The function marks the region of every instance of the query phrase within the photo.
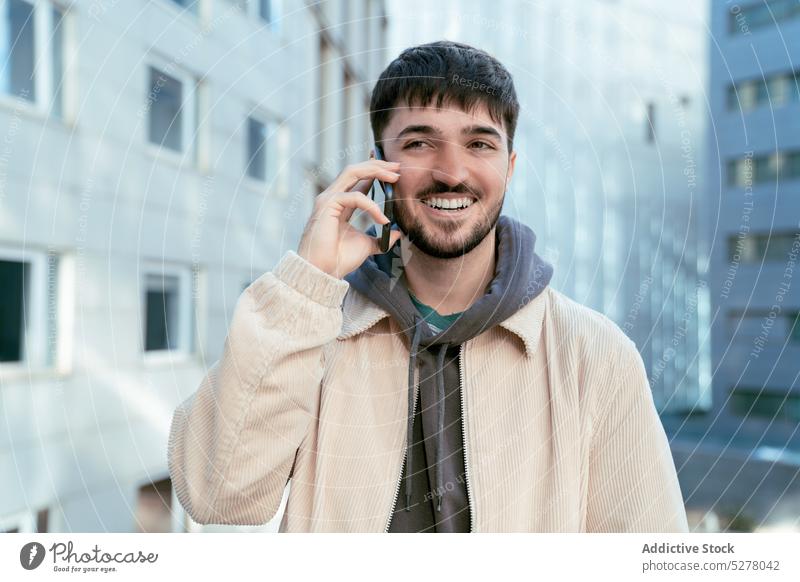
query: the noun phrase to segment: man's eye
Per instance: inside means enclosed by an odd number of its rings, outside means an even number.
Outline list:
[[[423,145],[424,145],[424,142],[419,140],[415,140],[405,145],[404,149],[418,149],[418,146]]]
[[[484,147],[480,147],[475,149],[493,149],[492,145],[486,142],[480,141],[477,142],[474,142],[469,145],[472,146],[486,146]]]

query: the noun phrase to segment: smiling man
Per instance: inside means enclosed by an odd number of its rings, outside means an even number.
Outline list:
[[[249,286],[236,306],[222,358],[210,369],[196,393],[176,409],[170,434],[169,465],[177,496],[190,515],[200,523],[257,525],[273,518],[288,481],[292,484],[280,531],[364,531],[431,532],[508,531],[553,532],[622,531],[681,532],[689,530],[674,465],[636,346],[606,317],[574,302],[548,286],[554,269],[535,252],[536,237],[529,227],[500,214],[516,160],[513,142],[519,107],[511,75],[496,59],[473,47],[444,41],[407,49],[384,71],[373,90],[370,124],[383,157],[348,166],[317,199],[297,252],[288,251],[276,267]],[[390,252],[380,255],[375,232],[361,233],[348,223],[360,208],[381,225],[389,221],[366,195],[375,178],[394,184],[394,220]]]

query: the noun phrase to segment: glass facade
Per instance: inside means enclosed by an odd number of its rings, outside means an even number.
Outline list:
[[[727,164],[727,178],[729,186],[744,187],[755,184],[775,182],[781,179],[791,180],[800,178],[800,150],[795,151],[778,151],[751,157],[746,156],[731,160]]]
[[[796,257],[800,251],[800,232],[790,233],[771,232],[767,231],[762,233],[749,233],[745,235],[730,236],[728,244],[730,262],[758,263],[763,262],[784,262],[791,259],[793,253]]]
[[[800,18],[800,4],[795,0],[761,0],[753,2],[742,7],[737,4],[730,5],[728,16],[728,29],[731,34],[746,34],[754,30],[763,29],[785,21]]]
[[[701,339],[709,309],[698,204],[702,200],[705,122],[703,83],[685,72],[704,61],[703,3],[654,4],[641,0],[622,4],[592,1],[537,2],[509,1],[500,12],[491,3],[469,0],[442,2],[432,7],[422,1],[394,3],[392,47],[434,41],[442,36],[482,47],[510,68],[521,105],[515,137],[516,164],[503,211],[530,225],[537,234],[537,251],[554,264],[553,287],[613,319],[636,344],[644,361],[659,412],[674,413],[710,407],[710,350]],[[404,16],[408,14],[426,14],[425,23]],[[670,38],[681,38],[681,51],[675,51]]]
[[[747,418],[756,417],[796,423],[800,422],[800,395],[792,394],[785,392],[781,394],[767,393],[762,389],[756,388],[744,388],[738,387],[733,390],[730,403],[730,407],[734,414]]]
[[[800,416],[800,386],[798,382],[800,348],[797,315],[800,310],[797,282],[800,254],[800,136],[797,125],[800,108],[797,65],[786,53],[787,40],[795,38],[800,22],[800,3],[795,0],[766,1],[737,4],[721,0],[712,1],[709,98],[715,130],[709,134],[709,186],[706,200],[708,233],[713,237],[710,286],[713,312],[725,315],[712,319],[711,336],[713,370],[713,423],[696,425],[695,430],[714,445],[712,461],[727,471],[734,467],[737,479],[705,479],[702,490],[727,502],[749,491],[752,483],[762,483],[757,492],[764,504],[778,509],[797,495],[797,488],[778,476],[796,471],[800,440],[796,429]],[[775,461],[769,467],[758,461],[769,458]],[[708,474],[708,468],[697,467],[697,471]],[[746,509],[758,516],[754,507]]]

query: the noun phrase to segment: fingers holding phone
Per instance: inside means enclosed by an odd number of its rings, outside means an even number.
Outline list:
[[[399,179],[399,164],[374,159],[346,167],[328,188],[317,197],[312,214],[307,223],[298,248],[299,255],[330,275],[341,278],[359,267],[369,255],[380,253],[380,238],[369,236],[350,225],[349,221],[356,209],[364,210],[379,225],[390,223],[380,206],[368,197],[369,188],[376,179],[392,184]],[[402,237],[400,230],[393,230],[389,235],[389,249]]]
[[[327,189],[322,193],[331,192],[341,192],[357,190],[365,194],[369,191],[368,187],[376,179],[388,182],[395,182],[399,177],[398,171],[400,167],[399,163],[371,159],[367,161],[347,166]]]

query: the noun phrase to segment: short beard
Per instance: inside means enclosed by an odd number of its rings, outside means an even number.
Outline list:
[[[409,242],[426,255],[439,259],[452,259],[461,257],[469,253],[480,244],[496,225],[502,209],[504,199],[503,195],[494,207],[486,209],[483,220],[477,222],[462,244],[452,239],[447,239],[451,244],[437,244],[435,238],[428,233],[419,221],[415,221],[407,214],[405,204],[395,204],[393,209],[395,221],[408,238]],[[460,224],[449,225],[443,222],[443,228],[445,236],[456,232],[460,228]],[[413,204],[421,203],[418,198],[404,201]],[[479,200],[472,204],[480,204]]]

